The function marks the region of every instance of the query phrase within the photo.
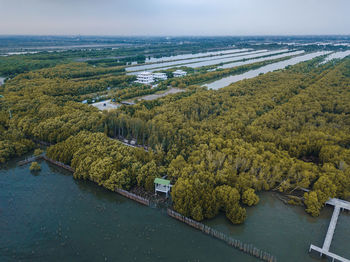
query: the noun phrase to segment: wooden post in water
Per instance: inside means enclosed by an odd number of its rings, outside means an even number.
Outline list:
[[[228,236],[223,233],[203,224],[193,220],[178,213],[168,208],[167,213],[170,216],[191,226],[207,234],[225,242],[229,245],[238,249],[248,254],[265,261],[272,262],[277,262],[272,260],[275,258],[268,253],[261,250],[253,246],[252,244],[244,243],[241,241]]]

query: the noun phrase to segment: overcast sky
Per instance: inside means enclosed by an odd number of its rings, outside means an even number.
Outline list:
[[[66,34],[97,35],[272,35],[325,34],[350,34],[350,0],[0,0],[0,34],[39,34],[62,35]]]

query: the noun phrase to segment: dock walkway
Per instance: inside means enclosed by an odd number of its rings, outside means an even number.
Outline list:
[[[311,244],[309,250],[310,253],[313,250],[319,252],[320,256],[325,255],[331,258],[332,260],[333,261],[350,262],[350,260],[347,259],[333,253],[329,252],[330,246],[332,241],[340,211],[343,209],[350,210],[350,202],[345,201],[340,199],[333,198],[326,202],[326,204],[334,206],[334,210],[332,216],[328,229],[324,242],[323,246],[322,248],[315,246]]]

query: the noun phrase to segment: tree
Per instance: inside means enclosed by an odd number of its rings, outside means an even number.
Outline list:
[[[313,216],[319,216],[322,205],[319,200],[316,192],[314,191],[310,191],[309,193],[305,193],[304,196],[304,202],[307,208],[306,207],[306,212],[310,213]]]
[[[168,173],[169,177],[175,180],[180,177],[183,169],[184,168],[186,167],[186,162],[183,157],[182,155],[178,155],[175,159],[172,160],[170,164],[168,169]]]
[[[238,205],[238,204],[234,205],[226,212],[226,217],[234,224],[239,224],[243,223],[246,218],[246,210]]]
[[[34,156],[40,156],[44,151],[42,149],[38,148],[34,150]]]
[[[250,189],[252,188],[245,190],[242,195],[242,202],[247,205],[250,206],[258,204],[259,200],[259,197],[255,194],[254,189]]]
[[[32,171],[40,171],[41,169],[41,167],[39,163],[37,162],[32,162],[30,168],[28,168]]]
[[[137,181],[138,185],[143,187],[148,191],[153,192],[154,190],[154,180],[156,177],[160,177],[159,170],[155,161],[153,160],[141,167],[140,172],[137,176]]]

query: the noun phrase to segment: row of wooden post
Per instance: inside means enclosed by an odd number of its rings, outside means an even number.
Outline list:
[[[131,192],[120,189],[115,189],[115,193],[116,192],[128,198],[144,205],[148,206],[150,205],[150,201],[149,200],[142,197],[138,195],[131,193]]]
[[[37,160],[42,159],[62,168],[67,170],[71,172],[74,172],[74,169],[70,166],[58,161],[56,161],[47,157],[46,155],[41,155],[39,156],[31,157],[22,161],[18,162],[18,165],[23,165]],[[128,198],[144,205],[148,206],[150,205],[150,201],[149,200],[137,195],[127,191],[120,189],[115,189],[115,192],[119,193],[119,194],[124,196]]]
[[[32,156],[32,157],[24,159],[24,160],[18,162],[19,167],[20,166],[25,165],[27,164],[43,158],[43,156]]]
[[[246,244],[239,240],[231,238],[223,233],[203,224],[193,220],[180,214],[169,208],[167,210],[167,214],[172,217],[189,225],[205,233],[223,241],[232,246],[242,251],[258,258],[264,261],[271,262],[275,262],[278,260],[274,256],[255,247],[251,244]],[[43,159],[53,164],[61,167],[74,173],[74,169],[72,167],[51,159],[44,155],[43,156],[33,157],[20,162],[19,161],[19,165],[23,165],[34,161],[39,159]],[[150,205],[150,201],[142,197],[127,191],[120,189],[115,189],[115,192],[139,203],[148,206]]]
[[[189,225],[205,233],[223,241],[224,241],[231,246],[235,247],[241,251],[256,257],[264,261],[271,262],[275,262],[278,260],[274,256],[255,247],[251,244],[246,244],[239,240],[231,238],[223,233],[203,224],[193,220],[180,214],[169,208],[167,210],[167,214],[172,217]]]
[[[63,168],[69,171],[74,172],[74,169],[70,166],[58,161],[53,160],[49,158],[45,155],[41,155],[37,156],[34,156],[18,162],[19,167],[20,166],[31,163],[32,162],[42,159],[62,168]]]
[[[67,170],[71,172],[74,172],[74,169],[70,166],[58,161],[53,160],[49,158],[45,155],[41,157],[43,158],[43,159],[55,165]]]

